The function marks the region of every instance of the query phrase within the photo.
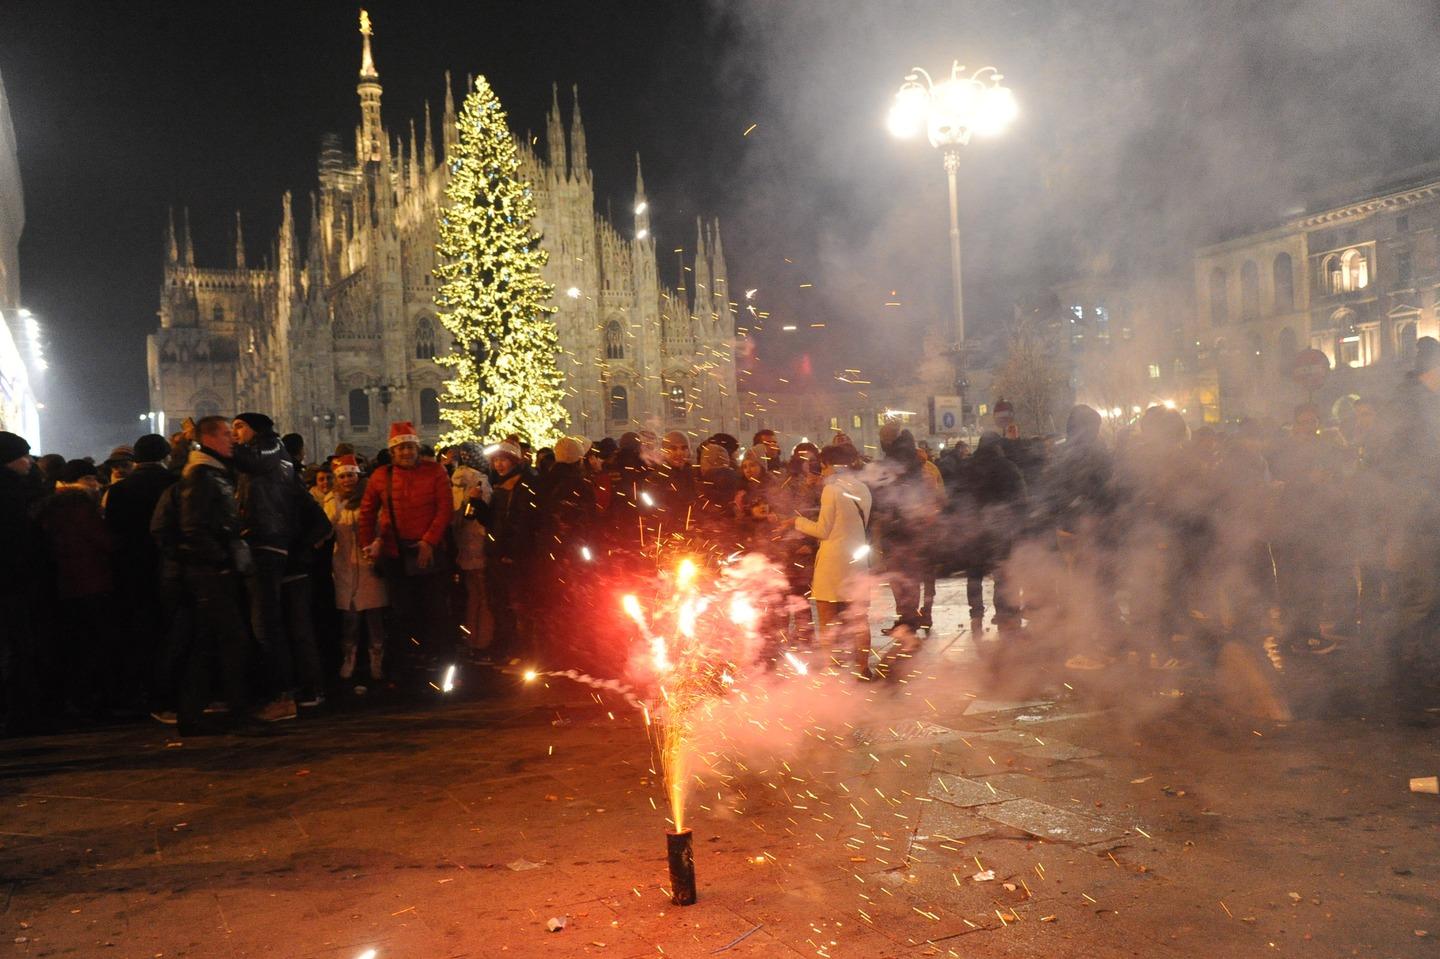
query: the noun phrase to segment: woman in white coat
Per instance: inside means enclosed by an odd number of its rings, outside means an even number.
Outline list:
[[[385,640],[383,610],[387,603],[385,583],[374,564],[366,558],[358,538],[359,505],[364,492],[364,484],[356,458],[351,454],[335,458],[333,470],[335,486],[326,498],[325,509],[334,529],[334,551],[332,567],[336,604],[341,616],[342,629],[341,644],[343,657],[340,673],[341,678],[350,679],[355,672],[359,634],[363,625],[368,638],[370,677],[377,681],[382,678]]]
[[[870,491],[854,472],[859,460],[854,447],[830,445],[819,452],[824,482],[817,520],[796,516],[793,520],[796,530],[819,541],[811,586],[811,597],[816,603],[821,647],[833,646],[835,632],[851,637],[857,673],[862,679],[872,678],[869,666],[871,642],[869,619],[870,588],[868,528],[872,502]]]

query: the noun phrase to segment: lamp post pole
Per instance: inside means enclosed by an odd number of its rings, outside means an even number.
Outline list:
[[[959,229],[957,173],[960,161],[960,152],[958,148],[947,148],[944,153],[944,164],[948,180],[949,202],[949,231],[953,293],[954,318],[957,348],[963,355],[963,346],[966,336],[963,299],[961,238]]]

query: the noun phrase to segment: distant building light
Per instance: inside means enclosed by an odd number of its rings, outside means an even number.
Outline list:
[[[578,287],[572,286],[566,290],[566,295],[573,299],[578,299],[581,295],[581,291]]]
[[[635,215],[643,215],[648,209],[648,202],[642,201],[635,206],[634,211]]]
[[[645,240],[649,235],[649,230],[644,228],[641,229],[636,232],[636,240]]]

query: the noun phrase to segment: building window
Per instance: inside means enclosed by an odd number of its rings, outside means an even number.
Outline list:
[[[1272,274],[1274,290],[1274,308],[1276,313],[1287,313],[1294,310],[1293,270],[1291,256],[1287,253],[1280,253],[1275,258],[1272,265]]]
[[[1217,267],[1211,270],[1209,281],[1210,313],[1212,325],[1217,326],[1224,325],[1228,320],[1228,303],[1227,278],[1224,269]]]
[[[863,428],[863,421],[860,414],[853,414],[851,419],[852,427],[850,428],[857,430]],[[883,416],[882,418],[881,425],[883,425]]]
[[[440,424],[440,407],[437,390],[426,388],[419,392],[419,405],[421,424],[425,426],[435,426]]]
[[[604,343],[606,360],[624,360],[625,354],[623,336],[620,324],[617,320],[611,320],[605,327]]]
[[[1396,232],[1400,234],[1404,234],[1409,232],[1409,220],[1408,215],[1401,215],[1396,217],[1395,226]]]
[[[1241,270],[1241,318],[1247,320],[1253,319],[1259,316],[1260,293],[1259,288],[1258,269],[1254,261],[1246,259]]]
[[[1398,320],[1394,325],[1395,354],[1402,362],[1408,364],[1412,362],[1415,354],[1417,339],[1417,322],[1413,319]]]
[[[671,384],[667,390],[667,410],[671,420],[685,421],[688,412],[685,388],[678,384]]]
[[[1152,380],[1159,380],[1161,377],[1161,369],[1158,363],[1152,363],[1148,365],[1148,377]]]
[[[371,420],[370,399],[363,388],[355,388],[350,390],[348,395],[349,417],[352,427],[358,431],[365,431],[370,428]]]
[[[435,324],[432,318],[423,316],[416,322],[415,357],[419,360],[431,360],[435,358],[436,350],[436,341]]]
[[[1333,254],[1325,258],[1321,273],[1325,292],[1332,295],[1338,294],[1344,291],[1343,274],[1339,256]]]
[[[838,417],[831,417],[829,423],[829,427],[832,432],[840,432],[839,418]]]
[[[214,325],[218,327],[225,322],[225,312],[222,305],[216,304],[213,309],[212,316]]]
[[[1412,284],[1412,254],[1407,251],[1397,253],[1396,257],[1397,279],[1398,286],[1402,288],[1409,288]]]
[[[613,422],[622,423],[629,421],[628,406],[628,390],[622,386],[611,387],[609,398],[609,419]]]
[[[1350,249],[1340,256],[1340,264],[1342,275],[1342,287],[1345,292],[1351,292],[1365,289],[1369,284],[1369,273],[1368,260],[1364,253],[1357,249]]]

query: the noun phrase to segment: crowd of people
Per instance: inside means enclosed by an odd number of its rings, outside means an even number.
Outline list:
[[[299,434],[280,435],[268,415],[206,416],[170,438],[150,434],[96,462],[33,456],[24,438],[0,431],[0,662],[6,730],[17,733],[116,716],[148,714],[191,735],[238,724],[290,721],[337,689],[436,684],[455,664],[581,667],[616,676],[631,638],[613,600],[617,585],[646,580],[676,550],[718,564],[749,553],[768,559],[776,585],[764,602],[762,666],[789,649],[820,649],[839,671],[869,682],[929,638],[937,581],[964,576],[972,632],[1062,670],[1173,669],[1213,664],[1224,642],[1240,641],[1275,664],[1362,649],[1378,668],[1364,680],[1370,693],[1410,713],[1432,705],[1440,543],[1440,344],[1427,338],[1393,399],[1359,402],[1338,426],[1303,404],[1283,428],[1256,421],[1190,430],[1179,412],[1158,405],[1111,434],[1095,409],[1074,406],[1061,437],[1021,437],[1002,408],[974,448],[955,442],[937,454],[896,423],[882,429],[879,450],[860,450],[841,432],[823,447],[804,441],[785,454],[772,430],[756,432],[749,447],[722,433],[697,444],[681,431],[589,440],[568,436],[537,450],[520,438],[431,449],[408,422],[391,423],[387,446],[371,459],[347,444],[310,463]],[[882,588],[894,600],[895,620],[872,637],[870,600]],[[988,596],[995,631],[983,629]]]

